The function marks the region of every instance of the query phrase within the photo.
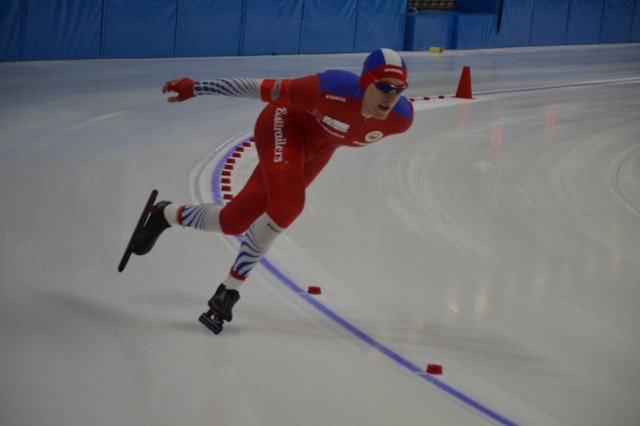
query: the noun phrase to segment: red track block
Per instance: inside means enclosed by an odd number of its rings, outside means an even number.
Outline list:
[[[427,367],[426,372],[429,374],[435,375],[439,375],[443,373],[443,369],[442,365],[436,364],[428,364]]]
[[[309,286],[307,292],[309,294],[316,295],[320,295],[321,293],[321,287],[315,286]]]

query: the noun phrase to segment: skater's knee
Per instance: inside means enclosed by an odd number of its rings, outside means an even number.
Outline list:
[[[229,235],[239,235],[244,233],[259,214],[237,214],[233,214],[234,212],[227,208],[226,208],[221,211],[220,218],[220,226],[223,233]]]
[[[227,225],[221,226],[223,233],[227,235],[238,235],[242,234],[247,230],[249,225],[234,223],[228,223]]]
[[[293,223],[303,210],[304,206],[304,194],[300,197],[296,197],[295,199],[289,198],[286,203],[275,203],[268,205],[266,212],[272,220],[276,222],[277,225],[283,228],[286,228]]]

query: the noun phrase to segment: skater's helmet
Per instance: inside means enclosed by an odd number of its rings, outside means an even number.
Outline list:
[[[364,91],[370,84],[386,79],[393,79],[398,80],[403,83],[397,88],[404,88],[408,87],[407,78],[408,76],[406,63],[398,53],[391,49],[385,48],[379,48],[370,53],[364,62],[362,71],[359,82],[361,90]]]

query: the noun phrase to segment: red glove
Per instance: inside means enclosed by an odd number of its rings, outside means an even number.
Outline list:
[[[188,99],[194,96],[194,89],[195,81],[188,78],[182,78],[165,82],[162,88],[162,93],[174,92],[178,94],[178,96],[168,98],[168,102],[180,102]]]

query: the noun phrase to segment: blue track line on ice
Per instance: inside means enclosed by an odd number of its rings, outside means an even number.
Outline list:
[[[471,398],[440,380],[426,373],[420,368],[396,352],[376,340],[372,337],[314,298],[306,293],[303,288],[290,279],[275,266],[264,257],[260,262],[269,272],[288,288],[297,294],[333,321],[368,345],[386,356],[393,361],[467,405],[503,425],[515,425],[517,424]],[[224,165],[235,149],[245,141],[233,145],[220,159],[216,165],[212,175],[211,186],[214,203],[224,204],[219,182],[221,178]]]

